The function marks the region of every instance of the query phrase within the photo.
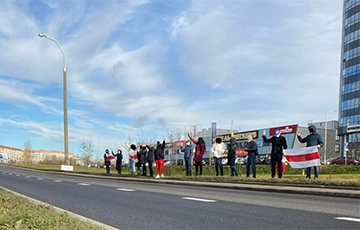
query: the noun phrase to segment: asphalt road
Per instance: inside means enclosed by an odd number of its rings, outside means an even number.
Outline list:
[[[61,175],[10,167],[0,164],[0,186],[70,211],[86,217],[120,229],[360,229],[360,200],[355,198],[328,197],[252,191],[190,186],[161,184],[120,180],[114,180],[103,178],[89,178]]]

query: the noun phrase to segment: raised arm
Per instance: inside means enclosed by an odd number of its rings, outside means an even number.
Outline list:
[[[197,144],[197,142],[194,138],[189,135],[188,136],[193,143],[196,144]]]

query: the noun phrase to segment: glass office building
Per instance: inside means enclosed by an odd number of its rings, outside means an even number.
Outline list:
[[[342,151],[344,154],[344,150],[348,149],[348,156],[357,156],[359,151],[359,143],[360,139],[359,135],[360,123],[360,0],[344,0],[343,15],[342,47],[341,59],[342,57],[341,66],[340,86],[339,105],[339,135],[345,137],[342,146]]]

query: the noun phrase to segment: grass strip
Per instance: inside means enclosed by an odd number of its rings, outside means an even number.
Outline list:
[[[33,229],[46,230],[50,229],[55,230],[61,230],[68,229],[79,230],[106,229],[91,222],[80,220],[74,217],[70,214],[68,212],[56,210],[51,204],[43,204],[32,202],[25,198],[15,194],[0,187],[0,229]]]

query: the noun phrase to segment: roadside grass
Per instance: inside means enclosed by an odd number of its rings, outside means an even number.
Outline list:
[[[40,204],[30,201],[23,197],[19,196],[0,187],[0,229],[45,229],[43,230],[51,229],[55,230],[72,229],[76,230],[89,229],[89,230],[96,229],[105,229],[100,226],[94,224],[87,221],[80,220],[72,216],[67,212],[58,211],[50,204]]]
[[[236,166],[239,172],[240,177],[230,177],[230,169],[228,165],[224,165],[224,176],[220,177],[215,177],[215,169],[214,165],[203,165],[203,176],[197,176],[185,177],[185,167],[180,165],[175,166],[165,166],[165,178],[179,180],[202,181],[237,183],[268,183],[310,185],[346,186],[353,187],[360,189],[360,166],[352,165],[320,165],[320,178],[315,180],[311,179],[309,180],[305,178],[305,169],[293,169],[288,165],[282,179],[275,178],[273,179],[270,177],[271,165],[257,165],[257,178],[246,178],[246,165],[238,165]],[[74,173],[90,174],[117,177],[135,177],[142,178],[141,176],[135,175],[130,175],[129,167],[124,167],[120,176],[115,168],[111,168],[110,174],[107,174],[105,168],[86,167],[74,166]],[[61,165],[37,164],[16,164],[15,166],[52,171],[60,171]],[[195,169],[193,166],[192,170],[193,176],[195,173]],[[154,166],[154,175],[156,175],[156,169]],[[312,177],[314,173],[313,166],[312,168]]]

